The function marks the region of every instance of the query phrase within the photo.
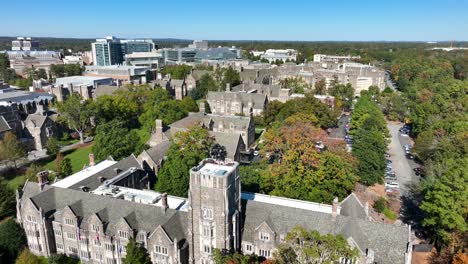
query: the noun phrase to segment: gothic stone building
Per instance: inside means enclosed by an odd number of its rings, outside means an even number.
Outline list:
[[[299,225],[309,230],[317,230],[323,234],[342,234],[351,246],[358,249],[359,256],[354,263],[410,263],[410,227],[373,222],[368,218],[368,205],[362,205],[353,193],[339,204],[336,198],[332,205],[320,204],[265,195],[241,192],[239,169],[238,163],[228,161],[223,163],[208,159],[190,170],[190,183],[188,199],[161,194],[144,188],[148,180],[135,157],[131,156],[120,162],[107,160],[90,166],[82,171],[50,185],[46,183],[47,175],[39,174],[39,183],[27,182],[21,192],[17,194],[17,219],[26,232],[29,249],[36,255],[45,256],[61,253],[78,258],[84,263],[119,263],[126,254],[125,246],[131,237],[147,248],[153,263],[212,263],[211,254],[215,248],[242,252],[246,254],[254,253],[266,258],[271,257],[275,249],[284,239],[288,231]],[[340,263],[352,263],[349,259]]]

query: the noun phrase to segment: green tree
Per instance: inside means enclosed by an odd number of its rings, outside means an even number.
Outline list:
[[[10,216],[14,214],[15,210],[15,196],[14,192],[10,189],[5,181],[0,179],[0,220],[8,216]]]
[[[2,141],[0,141],[0,160],[6,160],[14,163],[14,168],[17,169],[17,160],[18,160],[27,156],[27,152],[25,147],[24,146],[16,137],[12,132],[7,132],[4,136]]]
[[[91,127],[91,118],[94,113],[94,108],[90,101],[81,102],[79,95],[73,94],[68,98],[64,102],[58,103],[58,109],[60,121],[66,123],[69,128],[75,131],[79,134],[80,138],[80,143],[83,144],[84,142],[84,131]]]
[[[93,147],[93,151],[96,155],[96,159],[101,160],[105,159],[109,156],[112,156],[114,159],[119,160],[133,153],[139,146],[139,137],[135,130],[130,130],[126,127],[124,122],[116,119],[107,123],[101,124],[96,128],[96,134]]]
[[[343,101],[343,109],[345,110],[350,109],[350,108],[352,104],[352,100],[354,97],[354,90],[351,84],[349,83],[345,85],[341,84],[331,85],[328,91],[330,95],[334,96],[339,99],[342,103]]]
[[[126,257],[122,259],[122,263],[125,264],[152,264],[151,259],[145,247],[138,243],[132,238],[131,238],[127,244],[126,247],[126,253],[127,251]]]
[[[2,222],[0,225],[0,259],[1,263],[10,263],[14,262],[19,252],[23,247],[26,243],[26,238],[23,229],[16,223],[14,219],[11,218]]]
[[[197,84],[196,88],[190,91],[190,95],[194,100],[198,100],[204,98],[208,92],[209,91],[217,91],[219,90],[219,86],[210,74],[203,74]]]
[[[376,212],[381,213],[385,210],[387,206],[387,202],[385,198],[383,197],[379,197],[377,201],[375,201],[373,208],[374,208]]]
[[[196,126],[186,131],[176,133],[172,139],[173,143],[169,149],[166,160],[158,173],[158,179],[154,189],[159,192],[165,192],[175,196],[186,197],[189,186],[189,174],[187,173],[192,167],[197,165],[202,159],[207,158],[210,149],[214,141],[212,137],[210,137],[207,130],[198,126]]]
[[[70,158],[66,157],[60,160],[59,169],[58,174],[60,175],[57,177],[62,178],[67,177],[73,173],[72,166]]]
[[[28,248],[24,248],[21,252],[17,258],[15,263],[18,264],[40,264],[42,263],[39,257],[36,256],[30,252]]]
[[[183,98],[179,103],[180,108],[185,112],[198,112],[198,106],[196,102],[192,97],[188,96],[187,96]]]
[[[236,252],[232,253],[227,253],[215,248],[213,251],[212,259],[213,258],[215,264],[256,264],[260,263],[256,255],[247,256],[245,256],[240,253]]]
[[[36,79],[48,79],[47,72],[46,73],[45,69],[41,68],[39,70],[38,68],[36,75]]]
[[[386,143],[381,133],[376,131],[360,130],[354,137],[354,142],[352,150],[353,155],[358,159],[358,174],[361,178],[361,182],[367,185],[371,185],[383,182],[383,177],[386,165],[384,154],[386,150]]]
[[[285,242],[279,246],[277,251],[274,252],[274,263],[283,264],[299,264],[332,263],[338,263],[342,258],[347,259],[354,260],[358,257],[358,253],[357,249],[352,249],[345,238],[340,235],[335,236],[331,234],[321,235],[317,230],[308,231],[301,227],[296,227],[288,233],[285,239]]]
[[[41,166],[36,163],[32,163],[26,170],[25,174],[25,178],[29,181],[37,182],[37,173],[44,171],[44,167]]]
[[[326,82],[323,78],[315,82],[315,94],[323,95],[326,94]]]
[[[433,185],[427,190],[420,208],[427,214],[423,221],[423,225],[429,228],[435,235],[436,240],[442,244],[448,244],[451,233],[455,231],[462,232],[466,232],[468,228],[466,220],[468,216],[468,212],[466,207],[468,203],[468,190],[466,184],[468,178],[466,168],[468,168],[468,158],[454,160],[452,159],[445,162],[445,172],[440,178],[436,179]]]
[[[66,255],[62,254],[53,254],[55,255],[51,255],[47,260],[47,263],[50,264],[77,264],[81,262],[78,259],[70,257]]]
[[[160,72],[165,75],[170,73],[171,79],[183,79],[191,72],[192,68],[191,66],[187,65],[171,65],[164,67],[164,69]]]
[[[52,137],[51,137],[49,138],[48,138],[46,147],[48,156],[49,155],[54,156],[56,157],[60,151],[61,147],[61,146],[59,142],[56,138]]]

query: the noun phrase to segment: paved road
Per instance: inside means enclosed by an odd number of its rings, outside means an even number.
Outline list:
[[[350,117],[351,116],[347,116],[343,115],[344,116],[341,116],[338,122],[338,128],[336,128],[332,129],[329,135],[330,138],[335,139],[344,139],[344,138],[346,134],[345,130],[345,126]]]
[[[409,143],[409,138],[400,136],[399,129],[403,124],[392,123],[388,122],[387,125],[391,135],[391,142],[389,145],[389,149],[390,159],[392,162],[393,171],[394,170],[398,180],[400,187],[400,191],[401,195],[407,195],[410,185],[418,182],[418,177],[414,174],[413,169],[415,167],[415,163],[411,160],[407,160],[403,146],[404,145]]]
[[[397,87],[393,84],[393,80],[392,80],[390,75],[387,71],[385,72],[386,86],[387,86],[394,90],[397,90]]]

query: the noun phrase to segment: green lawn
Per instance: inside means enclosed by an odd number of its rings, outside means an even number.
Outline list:
[[[89,164],[89,155],[92,151],[92,145],[90,145],[85,147],[77,149],[70,150],[65,153],[65,157],[70,158],[72,166],[73,173],[77,172],[83,169],[83,166]],[[16,190],[26,182],[26,177],[23,173],[23,175],[19,175],[8,181],[8,185],[11,189]],[[50,158],[38,161],[38,164],[49,170],[55,171],[55,160]],[[53,179],[48,179],[51,180]]]
[[[77,172],[83,169],[83,166],[89,164],[89,155],[92,151],[92,145],[90,145],[85,147],[77,149],[72,150],[67,152],[64,157],[68,157],[71,161],[73,173]],[[55,160],[52,160],[45,164],[44,167],[49,170],[55,170]]]

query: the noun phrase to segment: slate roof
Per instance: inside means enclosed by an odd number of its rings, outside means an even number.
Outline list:
[[[26,119],[25,122],[26,126],[28,126],[28,124],[32,124],[35,127],[42,127],[47,118],[48,117],[40,114],[29,114]]]
[[[226,148],[227,153],[227,157],[233,160],[234,160],[236,154],[238,149],[239,144],[241,144],[242,138],[240,133],[229,133],[229,134],[222,132],[210,132],[210,134],[214,136],[216,142],[222,146]]]
[[[94,93],[96,97],[96,98],[105,95],[111,95],[120,90],[123,90],[127,88],[123,87],[109,85],[98,85],[95,90]]]
[[[357,196],[353,193],[347,197],[340,203],[341,207],[340,215],[349,216],[356,218],[365,220],[369,218],[368,217],[365,211],[364,206],[360,201]]]
[[[226,130],[232,122],[236,129],[248,129],[251,121],[251,117],[235,116],[222,116],[213,114],[195,113],[190,113],[188,116],[171,124],[169,127],[179,129],[186,129],[191,127],[195,125],[199,125],[203,124],[205,127],[209,127],[210,122],[213,121],[216,128],[221,122]]]
[[[203,75],[208,74],[212,74],[213,72],[214,71],[202,70],[196,70],[196,69],[190,74],[196,81],[200,80]]]
[[[280,85],[261,84],[257,83],[245,83],[232,87],[232,91],[235,92],[239,92],[243,91],[248,92],[256,89],[255,93],[262,94],[264,94],[270,97],[279,97],[279,91],[282,89]]]
[[[69,206],[76,215],[80,216],[81,221],[80,226],[87,222],[95,213],[106,225],[105,234],[114,234],[115,230],[115,225],[120,222],[123,218],[133,229],[153,232],[160,224],[172,239],[176,238],[179,240],[185,238],[185,232],[186,228],[183,219],[187,219],[186,212],[169,209],[165,210],[161,207],[151,205],[136,203],[106,196],[102,196],[86,192],[56,187],[51,187],[33,196],[31,199],[36,206],[42,209],[46,216],[51,219],[60,221],[65,207]],[[35,185],[37,188],[37,184],[28,182],[25,188],[25,193],[26,197],[32,197],[27,192],[35,187],[27,185]]]
[[[69,189],[80,190],[80,186],[85,186],[92,190],[96,189],[98,187],[102,184],[99,178],[102,177],[109,179],[117,176],[116,169],[120,169],[120,171],[124,171],[131,167],[135,167],[139,168],[141,167],[135,156],[133,154],[121,160],[115,164],[91,176],[84,179],[84,180],[77,183],[69,187]]]
[[[301,226],[309,230],[316,230],[323,234],[342,234],[346,239],[351,237],[357,244],[360,250],[364,251],[368,248],[375,252],[375,261],[378,263],[404,263],[407,243],[409,239],[409,234],[408,227],[399,225],[392,225],[364,220],[342,215],[338,215],[334,221],[331,214],[324,213],[271,204],[248,200],[242,200],[243,213],[245,217],[243,229],[242,240],[253,242],[256,228],[265,222],[278,234],[285,234],[296,226]]]
[[[0,117],[0,133],[3,132],[10,131],[11,129],[11,127],[10,126],[2,114]]]
[[[266,101],[266,95],[262,94],[255,93],[237,92],[217,92],[209,91],[207,95],[207,100],[210,101],[237,101],[241,102],[245,105],[247,105],[251,103],[253,108],[256,109],[263,109]]]
[[[164,140],[157,145],[146,150],[143,151],[147,153],[147,154],[153,161],[156,164],[158,164],[160,160],[161,160],[165,157],[168,150],[169,150],[170,144],[171,144],[169,140]]]

